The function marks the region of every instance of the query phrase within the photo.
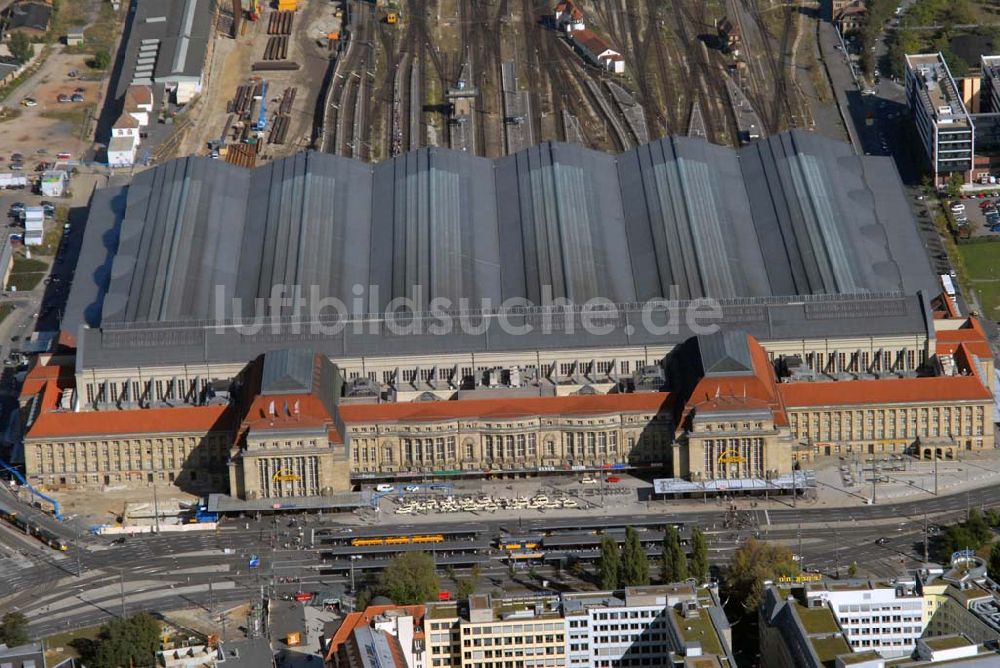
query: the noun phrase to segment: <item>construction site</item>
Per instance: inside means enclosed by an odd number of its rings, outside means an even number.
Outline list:
[[[544,140],[568,141],[607,151],[621,151],[668,134],[700,136],[714,143],[735,146],[790,128],[812,128],[815,105],[833,98],[815,52],[816,9],[766,0],[609,0],[599,3],[592,0],[396,0],[389,2],[306,0],[225,0],[220,6],[213,74],[196,129],[185,139],[190,153],[206,153],[246,166],[309,148],[375,162],[424,146],[441,146],[489,157],[508,155]]]

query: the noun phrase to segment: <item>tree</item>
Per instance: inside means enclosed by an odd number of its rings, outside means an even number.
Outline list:
[[[108,68],[111,62],[111,56],[107,50],[102,49],[94,53],[93,57],[88,64],[94,69],[98,69],[102,70]]]
[[[600,554],[597,565],[598,569],[599,585],[602,590],[612,590],[618,587],[621,564],[619,549],[616,541],[611,536],[605,536],[602,540],[600,546]]]
[[[782,576],[791,576],[797,574],[799,570],[791,551],[786,547],[756,540],[751,538],[738,550],[734,553],[726,570],[725,579],[726,596],[740,605],[745,612],[755,611],[762,601],[765,580],[774,580]]]
[[[476,587],[471,578],[459,578],[457,581],[457,598],[462,600],[468,599],[471,595],[475,593]]]
[[[679,533],[675,527],[669,525],[665,530],[663,542],[661,570],[661,580],[665,583],[679,582],[688,578],[686,555],[682,547]]]
[[[992,532],[990,526],[977,509],[973,508],[969,513],[968,518],[965,524],[967,529],[975,542],[980,546],[987,544],[992,540]]]
[[[989,555],[987,567],[989,577],[995,582],[1000,582],[1000,543],[995,543],[993,546]]]
[[[13,647],[25,644],[29,642],[30,638],[28,634],[28,620],[21,612],[7,612],[0,621],[0,643]]]
[[[140,613],[126,619],[114,619],[102,627],[95,647],[93,657],[85,657],[89,664],[100,668],[116,668],[120,666],[146,666],[155,664],[155,654],[160,645],[160,623],[148,613]]]
[[[638,533],[631,527],[627,527],[623,555],[622,571],[623,575],[623,585],[628,586],[637,586],[649,584],[649,568],[648,557],[640,541]]]
[[[967,520],[961,524],[951,525],[946,528],[938,543],[938,555],[941,560],[947,559],[954,552],[967,549],[977,550],[991,542],[993,534],[988,521],[981,515],[977,509],[972,509],[969,513]]]
[[[437,599],[440,583],[432,556],[425,552],[408,552],[397,555],[380,575],[375,588],[377,593],[387,597],[397,604],[402,605],[418,604]]]
[[[946,187],[949,198],[956,198],[961,196],[962,188],[964,184],[964,178],[961,172],[952,172],[948,178]]]
[[[692,530],[692,546],[689,567],[690,574],[701,584],[707,579],[709,572],[708,550],[707,543],[704,533],[700,529],[696,528]]]
[[[33,56],[33,49],[29,39],[23,32],[14,32],[11,36],[10,41],[8,46],[11,53],[18,63],[25,63]]]
[[[857,576],[858,570],[857,562],[852,562],[849,566],[847,572],[849,578],[854,578]]]
[[[1000,510],[994,508],[990,508],[986,513],[984,517],[985,520],[990,527],[996,527],[1000,526]],[[1000,43],[1000,40],[997,41]]]

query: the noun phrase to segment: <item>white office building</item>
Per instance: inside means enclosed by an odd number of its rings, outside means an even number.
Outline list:
[[[571,668],[606,668],[671,665],[700,657],[712,665],[732,666],[730,649],[731,637],[728,623],[712,592],[685,583],[664,586],[630,587],[621,592],[605,592],[565,595],[562,601],[563,614],[567,623],[567,665]]]
[[[807,606],[811,608],[823,605],[829,606],[844,632],[848,642],[855,651],[870,649],[887,658],[911,654],[926,625],[923,597],[918,593],[916,579],[908,577],[887,582],[863,581],[851,583],[840,582],[810,585],[805,588]]]
[[[907,102],[932,169],[935,183],[941,186],[954,171],[961,173],[965,181],[969,181],[974,160],[975,136],[974,123],[963,102],[955,82],[942,55],[938,54],[907,55],[905,79]]]

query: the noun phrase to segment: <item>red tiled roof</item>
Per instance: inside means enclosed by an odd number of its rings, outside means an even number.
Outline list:
[[[61,386],[72,386],[74,381],[71,370],[58,366],[54,366],[36,365],[29,370],[21,389],[21,397],[25,398],[33,396],[42,392],[49,381],[55,381],[62,378]]]
[[[962,326],[957,329],[943,329],[936,331],[937,344],[936,349],[936,354],[954,354],[960,344],[965,344],[968,351],[979,357],[990,358],[993,354],[981,325],[976,318],[968,318]]]
[[[796,407],[847,405],[919,403],[990,400],[992,396],[976,375],[964,376],[948,376],[917,378],[788,383],[778,386],[787,407]]]
[[[232,413],[227,406],[209,406],[77,412],[57,410],[61,392],[74,388],[75,380],[71,370],[58,366],[37,366],[29,372],[22,390],[22,398],[42,394],[38,416],[29,429],[27,437],[38,439],[113,434],[170,433],[204,433],[229,429],[233,423]]]
[[[582,395],[559,397],[529,397],[486,399],[469,399],[453,401],[385,403],[377,404],[342,404],[339,409],[341,415],[346,423],[389,421],[428,421],[458,418],[494,418],[503,419],[547,415],[577,415],[611,413],[660,411],[669,402],[670,394],[651,392],[646,393]]]
[[[776,424],[782,425],[786,424],[785,415],[781,403],[781,397],[777,390],[777,381],[773,366],[765,350],[754,337],[748,337],[753,374],[711,377],[705,377],[700,380],[691,394],[684,409],[684,415],[701,412],[719,412],[743,410],[769,409],[773,411]],[[684,428],[686,421],[683,416],[677,422],[679,428]]]
[[[422,627],[426,609],[423,605],[398,606],[394,605],[368,606],[363,612],[354,612],[348,613],[330,639],[326,659],[329,664],[342,646],[350,637],[356,628],[369,625],[377,617],[391,611],[398,611],[403,612],[414,618],[415,638],[422,638],[425,634],[417,632],[416,627]]]
[[[333,419],[317,396],[310,394],[281,394],[279,395],[256,395],[243,420],[243,426],[255,429],[281,429],[293,426],[308,428],[323,427],[333,423]],[[274,405],[275,416],[270,414],[272,401]]]
[[[140,85],[131,85],[127,88],[126,95],[126,109],[137,107],[139,105],[152,105],[152,91],[150,86]]]
[[[577,21],[581,20],[585,17],[583,13],[572,0],[564,0],[556,6],[555,11],[557,14],[562,13],[569,13],[572,20]]]
[[[113,126],[114,129],[121,129],[125,128],[132,129],[140,127],[139,121],[132,116],[127,112],[123,112]]]
[[[572,32],[572,38],[578,45],[582,46],[591,52],[595,57],[607,50],[610,50],[611,48],[604,39],[588,29]]]
[[[199,406],[189,407],[76,412],[64,412],[52,411],[41,413],[28,432],[27,438],[49,438],[112,434],[195,433],[202,434],[230,429],[233,421],[227,406]]]

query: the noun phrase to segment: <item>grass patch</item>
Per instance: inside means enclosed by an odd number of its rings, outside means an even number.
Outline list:
[[[89,23],[89,10],[93,3],[86,0],[59,0],[55,5],[56,9],[53,16],[47,36],[51,41],[60,41],[65,37],[67,32],[70,28],[79,27]]]
[[[63,234],[63,229],[61,224],[54,224],[51,229],[44,232],[43,237],[42,244],[34,248],[35,252],[40,255],[51,256],[55,255],[61,242]]]
[[[16,287],[18,291],[29,291],[35,288],[42,279],[48,273],[48,264],[39,260],[26,258],[22,256],[16,256],[13,262],[13,266],[8,283],[8,289]]]
[[[0,324],[14,311],[14,305],[9,303],[2,303],[0,306]]]
[[[72,108],[50,110],[39,113],[41,117],[67,123],[73,126],[74,130],[73,133],[81,139],[86,140],[89,134],[89,128],[90,122],[93,117],[96,107],[96,103],[69,103]]]
[[[0,112],[0,123],[2,123],[17,119],[21,116],[23,110],[19,107],[4,107]]]
[[[84,42],[81,46],[66,47],[65,52],[78,54],[95,53],[102,50],[112,53],[119,23],[118,18],[110,2],[102,2],[96,18],[93,23],[84,29]],[[83,24],[80,20],[76,25]]]
[[[94,641],[98,638],[101,626],[94,626],[48,636],[45,640],[47,665],[54,665],[70,658],[77,660],[81,658],[79,652],[73,647],[81,641]]]
[[[983,309],[983,315],[992,320],[1000,320],[1000,246],[988,243],[979,244],[964,244],[958,247],[958,254],[961,258],[964,272],[968,279],[968,287],[976,292]]]
[[[85,119],[88,118],[94,107],[93,103],[88,104],[80,103],[68,103],[65,108],[49,110],[38,113],[43,118],[76,124],[82,124]]]

